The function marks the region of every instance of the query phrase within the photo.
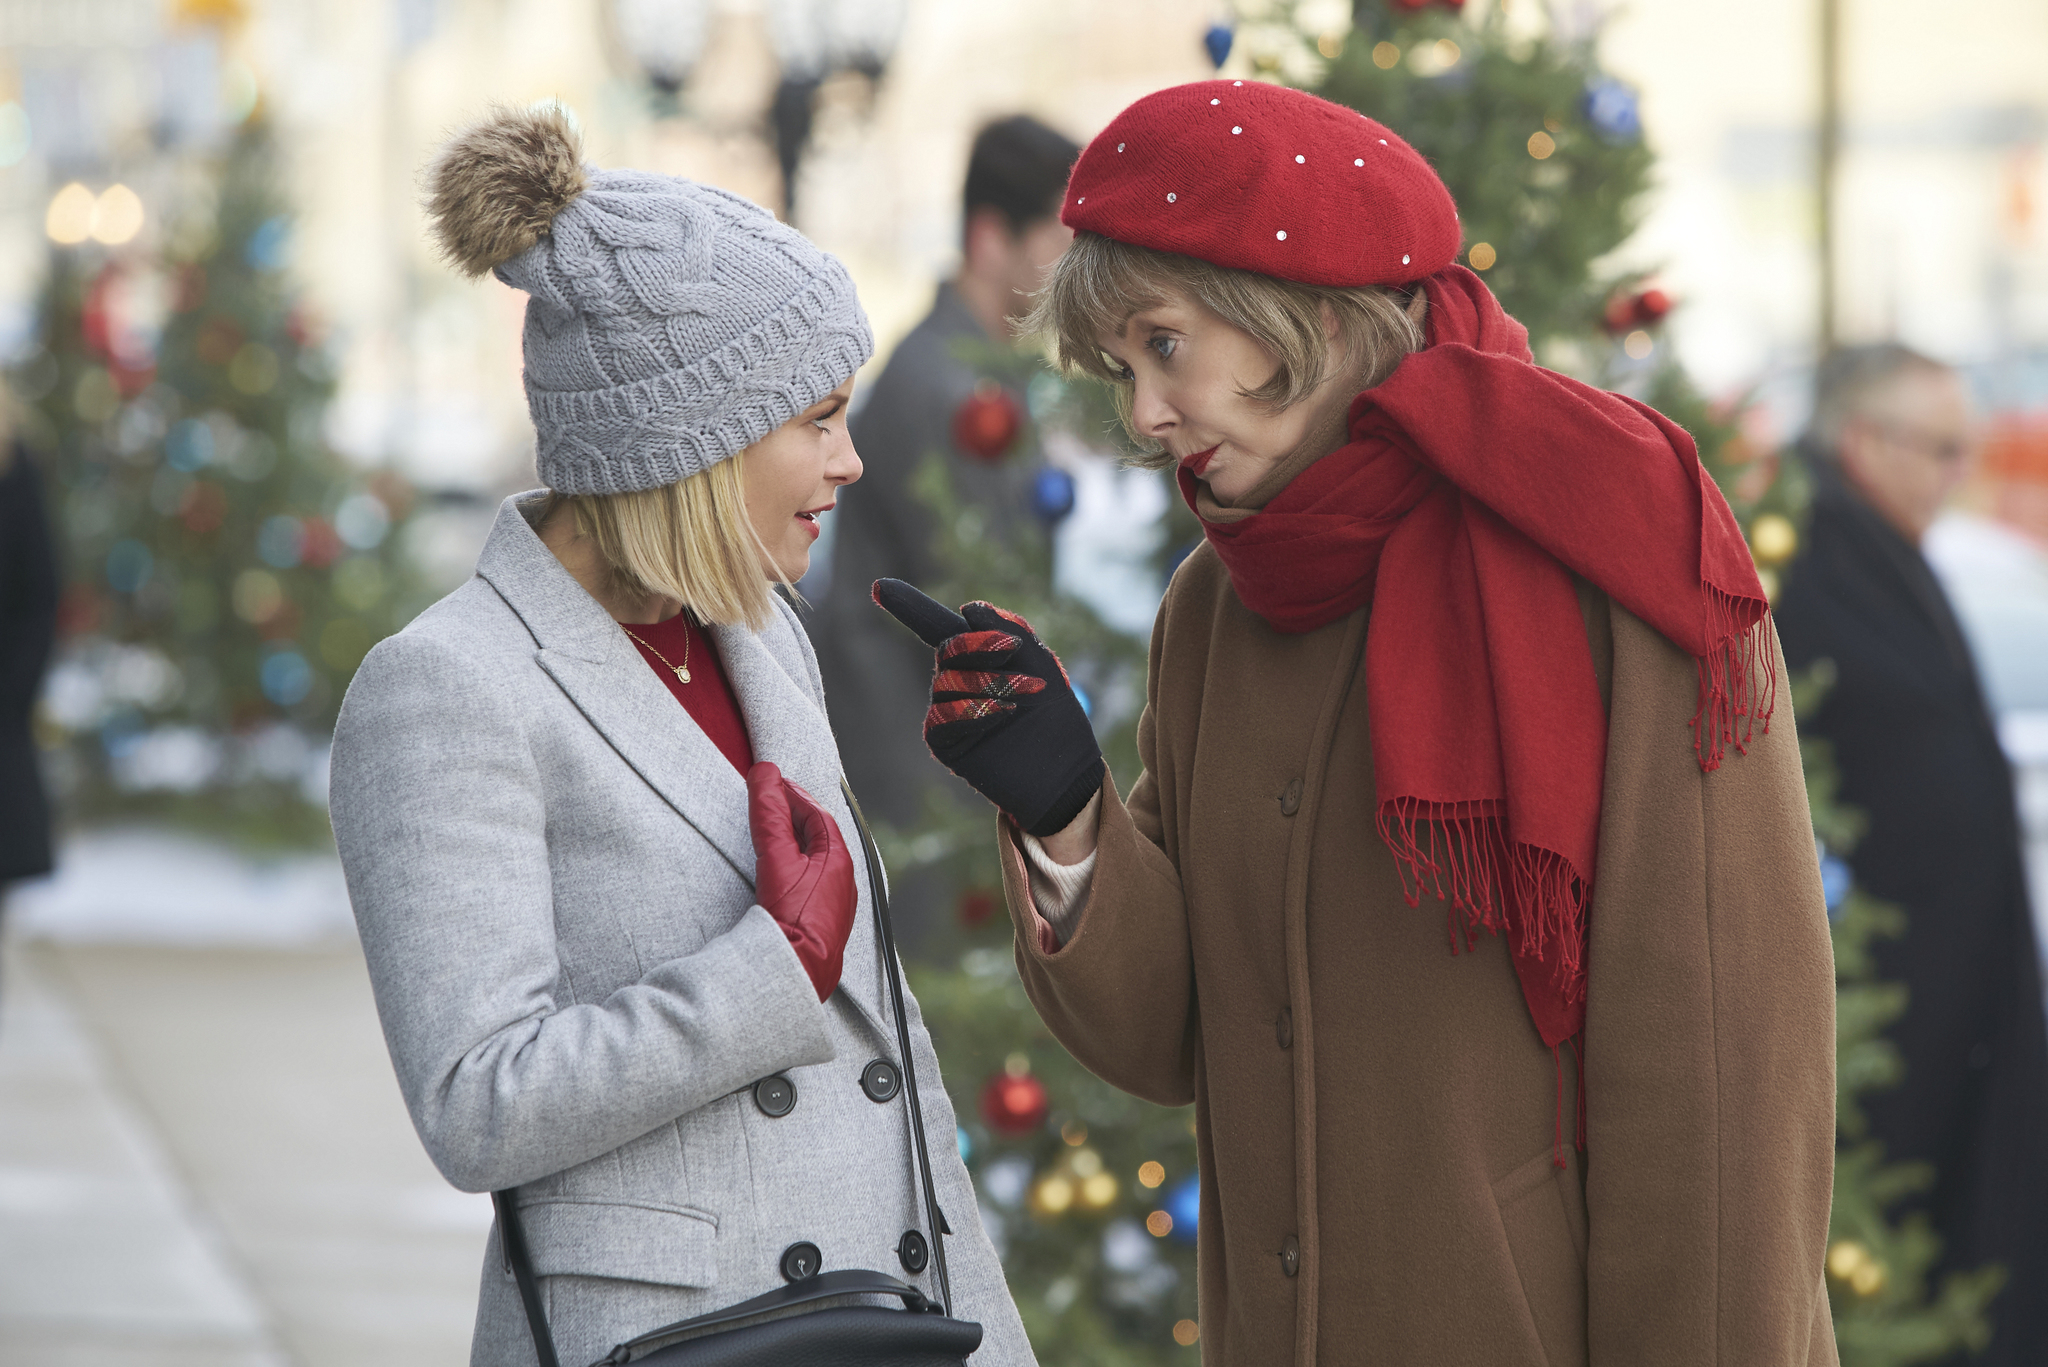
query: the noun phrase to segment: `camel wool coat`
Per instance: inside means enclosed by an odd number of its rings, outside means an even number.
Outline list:
[[[1195,1104],[1200,1168],[1200,1344],[1208,1367],[1449,1367],[1816,1367],[1837,1362],[1823,1271],[1834,1149],[1834,970],[1791,708],[1781,687],[1771,728],[1712,774],[1700,771],[1689,728],[1698,686],[1695,661],[1600,593],[1580,592],[1610,725],[1589,951],[1584,1152],[1572,1143],[1579,1079],[1571,1049],[1554,1056],[1537,1034],[1501,938],[1452,954],[1444,902],[1409,905],[1374,822],[1375,794],[1362,656],[1369,608],[1305,635],[1278,634],[1241,604],[1208,545],[1180,567],[1154,629],[1140,778],[1125,801],[1105,783],[1093,880],[1068,943],[1045,953],[1014,831],[1001,840],[1022,981],[1051,1029],[1082,1062],[1111,1083],[1161,1105]]]

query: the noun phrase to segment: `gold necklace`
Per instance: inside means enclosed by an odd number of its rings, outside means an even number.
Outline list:
[[[690,684],[692,677],[688,667],[689,661],[690,641],[689,625],[686,621],[683,664],[678,666],[668,661],[659,650],[621,623],[622,630],[637,643],[656,656],[661,662],[675,673],[681,683]]]

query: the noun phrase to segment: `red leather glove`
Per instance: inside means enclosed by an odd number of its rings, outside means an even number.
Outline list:
[[[783,778],[776,764],[756,763],[747,775],[750,829],[757,857],[756,898],[784,930],[822,1001],[830,996],[841,976],[845,946],[852,928],[857,905],[857,890],[852,859],[835,820],[802,789]]]

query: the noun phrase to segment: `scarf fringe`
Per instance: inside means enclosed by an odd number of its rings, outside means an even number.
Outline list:
[[[1697,711],[1691,723],[1699,765],[1707,773],[1719,768],[1728,746],[1745,755],[1759,723],[1766,734],[1775,708],[1778,680],[1769,605],[1746,627],[1742,620],[1757,608],[1755,598],[1730,594],[1710,583],[1706,587],[1709,650],[1697,658],[1700,685]]]
[[[1564,856],[1540,847],[1508,841],[1497,800],[1445,803],[1399,796],[1382,803],[1376,817],[1378,832],[1394,857],[1406,902],[1417,907],[1425,890],[1448,903],[1447,928],[1453,954],[1473,948],[1481,931],[1494,934],[1514,925],[1522,954],[1545,963],[1569,1004],[1584,1000],[1586,982],[1582,969],[1591,887]]]

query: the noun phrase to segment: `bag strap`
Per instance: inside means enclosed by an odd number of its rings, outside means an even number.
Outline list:
[[[929,1242],[934,1278],[941,1297],[936,1307],[917,1289],[878,1272],[847,1270],[815,1275],[735,1306],[657,1329],[617,1347],[597,1367],[611,1367],[632,1361],[633,1350],[657,1340],[772,1310],[845,1294],[897,1295],[903,1297],[907,1311],[941,1310],[950,1318],[953,1312],[942,1237],[950,1231],[937,1204],[922,1115],[898,959],[879,852],[851,787],[842,775],[841,788],[860,837],[869,876],[877,937],[897,1029],[902,1074],[924,1204],[931,1233]],[[492,1192],[503,1253],[514,1274],[540,1367],[560,1367],[512,1189]]]
[[[942,1239],[949,1232],[937,1203],[917,1083],[917,1071],[905,1008],[900,966],[895,949],[889,905],[879,853],[858,801],[843,774],[840,786],[860,836],[868,868],[878,941],[892,1000],[913,1141],[929,1228],[934,1277],[945,1314],[950,1317],[953,1311]]]
[[[492,1192],[492,1198],[498,1221],[502,1250],[513,1272],[524,1308],[540,1367],[561,1367],[545,1315],[524,1235],[523,1223],[517,1211],[511,1190]]]

